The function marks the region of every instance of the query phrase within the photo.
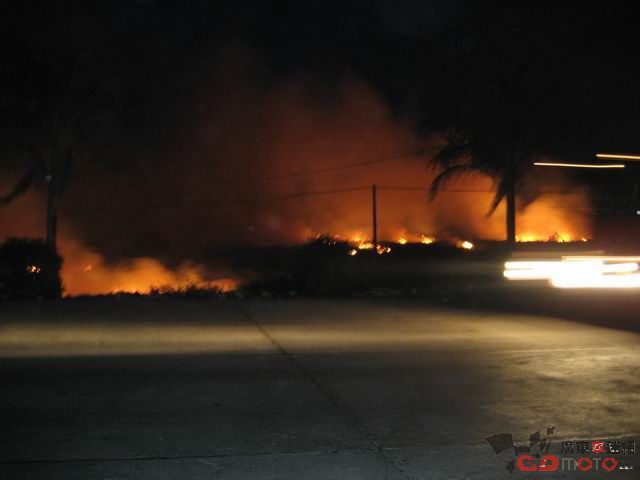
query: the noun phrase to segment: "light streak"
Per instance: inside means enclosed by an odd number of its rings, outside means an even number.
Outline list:
[[[550,281],[553,287],[566,289],[577,288],[598,288],[619,289],[640,288],[640,274],[612,275],[574,275],[566,274],[553,277]]]
[[[604,158],[619,159],[636,160],[640,160],[640,156],[635,155],[615,154],[611,154],[600,153],[596,154],[597,159],[598,158]]]
[[[509,261],[505,263],[504,277],[510,280],[548,280],[551,286],[558,288],[640,288],[640,273],[636,273],[639,269],[640,257],[608,256],[565,256],[561,260],[551,261]]]
[[[625,164],[582,164],[566,163],[544,162],[535,162],[534,165],[539,166],[553,167],[576,168],[583,168],[606,169],[616,169],[625,168]]]

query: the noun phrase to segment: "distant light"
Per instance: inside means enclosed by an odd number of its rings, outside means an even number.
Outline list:
[[[474,248],[474,244],[468,241],[464,241],[460,244],[461,248],[465,249],[470,250]]]
[[[597,153],[596,156],[598,158],[606,158],[619,159],[636,160],[640,160],[640,156],[636,155],[613,154],[611,154]]]
[[[607,169],[614,169],[625,168],[625,164],[582,164],[566,163],[544,162],[535,162],[534,165],[539,166],[553,167],[576,168],[584,168]]]

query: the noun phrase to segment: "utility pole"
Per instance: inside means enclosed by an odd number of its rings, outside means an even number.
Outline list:
[[[375,254],[377,247],[378,243],[377,226],[377,191],[375,183],[372,187],[372,241]]]

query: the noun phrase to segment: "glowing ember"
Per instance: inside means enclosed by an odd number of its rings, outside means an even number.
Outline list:
[[[386,247],[381,245],[377,245],[376,248],[377,254],[383,254],[392,252],[390,247]]]
[[[399,238],[397,242],[398,243],[402,245],[408,244],[407,243],[407,239],[405,238]]]
[[[35,274],[40,273],[41,269],[41,268],[35,265],[30,265],[26,267],[26,271],[30,273],[34,273]]]
[[[516,236],[516,241],[524,243],[527,242],[549,242],[564,243],[578,241],[586,242],[589,240],[584,237],[576,237],[568,233],[564,232],[560,233],[556,232],[550,235],[536,234],[528,232]]]
[[[373,249],[374,247],[373,243],[369,242],[362,242],[358,244],[358,249],[363,250]]]
[[[470,250],[474,248],[474,244],[466,240],[461,242],[457,245],[461,248],[468,250]]]
[[[420,242],[423,244],[429,244],[434,243],[436,239],[434,237],[430,237],[422,235],[421,236]]]
[[[348,253],[349,256],[353,256],[357,255],[358,251],[359,250],[353,249],[351,249]]]

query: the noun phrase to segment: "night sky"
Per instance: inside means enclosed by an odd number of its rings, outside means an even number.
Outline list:
[[[410,1],[338,2],[241,2],[132,0],[101,2],[16,2],[3,11],[4,68],[13,69],[17,51],[25,51],[50,64],[70,64],[86,58],[95,80],[111,92],[116,119],[98,154],[74,167],[61,209],[61,220],[68,230],[109,257],[145,254],[184,258],[195,249],[220,240],[220,231],[245,244],[261,227],[235,220],[262,215],[260,208],[251,206],[220,219],[206,217],[211,210],[194,208],[187,214],[165,211],[202,202],[246,202],[315,188],[359,186],[357,170],[310,184],[298,178],[293,184],[265,186],[251,179],[403,154],[433,144],[435,136],[458,124],[473,124],[497,142],[535,122],[541,154],[572,161],[590,161],[596,151],[640,152],[638,31],[630,3]],[[292,240],[278,232],[298,217],[275,217],[269,223],[272,232],[262,234],[266,244]],[[579,174],[572,181],[598,188],[620,183],[620,178]],[[4,156],[2,185],[21,168],[19,160]],[[399,164],[396,184],[407,182],[402,171],[418,167]],[[386,172],[383,181],[393,182],[395,173]],[[363,183],[378,181],[373,172]],[[365,137],[366,147],[352,142]],[[427,171],[425,158],[416,161]]]
[[[409,115],[432,129],[447,126],[462,107],[484,109],[483,100],[494,102],[499,109],[505,101],[515,107],[528,95],[551,100],[557,114],[567,113],[566,120],[582,120],[583,127],[598,136],[592,143],[609,147],[636,147],[635,128],[638,67],[635,56],[639,38],[629,2],[517,2],[391,2],[224,2],[202,1],[176,2],[146,1],[77,2],[24,2],[9,7],[4,22],[9,47],[16,41],[27,43],[37,55],[71,59],[90,52],[103,73],[118,79],[122,98],[122,125],[132,143],[141,148],[157,145],[158,136],[180,137],[190,127],[182,109],[193,109],[199,91],[209,88],[210,74],[220,49],[250,51],[253,71],[247,82],[266,87],[286,75],[308,75],[320,87],[334,84],[353,74],[375,87],[398,115]]]

